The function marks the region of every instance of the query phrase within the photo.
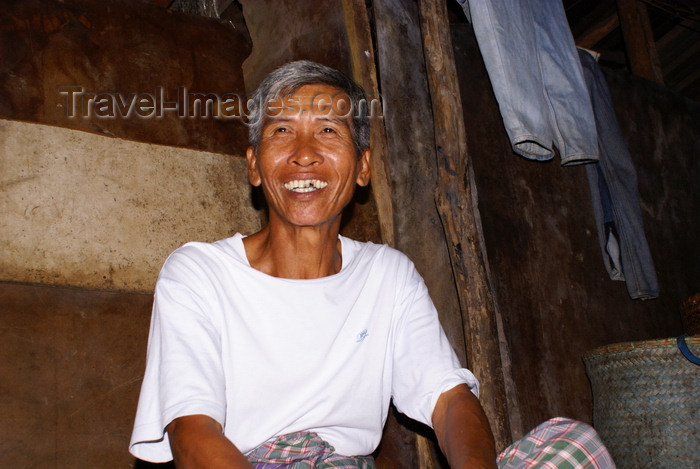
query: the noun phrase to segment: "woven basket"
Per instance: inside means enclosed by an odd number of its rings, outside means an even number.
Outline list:
[[[700,469],[700,366],[693,364],[681,354],[675,338],[649,341],[616,344],[596,349],[585,353],[583,359],[592,386],[593,398],[593,423],[620,469],[663,468],[687,468]],[[687,347],[696,355],[700,355],[700,336],[686,338]]]

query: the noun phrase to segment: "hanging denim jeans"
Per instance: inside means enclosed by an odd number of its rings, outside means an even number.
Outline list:
[[[625,280],[629,296],[634,299],[650,299],[658,296],[658,285],[656,273],[643,228],[642,215],[637,185],[637,175],[627,145],[619,127],[607,83],[595,59],[586,51],[578,50],[592,104],[597,127],[600,158],[598,163],[587,165],[586,169],[592,200],[597,229],[605,267],[612,280]]]
[[[561,0],[469,0],[458,0],[472,24],[513,150],[524,157],[537,160],[548,160],[554,157],[553,145],[559,151],[562,165],[585,163],[598,160],[598,147],[594,119],[579,60]]]

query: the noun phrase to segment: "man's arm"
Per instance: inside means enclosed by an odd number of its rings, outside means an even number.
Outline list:
[[[439,397],[432,415],[432,422],[438,442],[452,469],[468,469],[495,468],[496,464],[495,442],[486,416],[477,397],[473,395],[466,385],[459,385],[445,392]]]
[[[175,419],[166,427],[176,467],[182,469],[252,469],[253,467],[246,458],[222,432],[221,425],[209,416],[203,415],[190,415]]]

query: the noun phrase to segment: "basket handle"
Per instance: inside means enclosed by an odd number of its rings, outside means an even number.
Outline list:
[[[687,359],[691,362],[697,365],[700,365],[700,357],[694,355],[688,346],[685,339],[689,336],[687,334],[683,334],[677,338],[677,344],[680,351],[684,356]]]

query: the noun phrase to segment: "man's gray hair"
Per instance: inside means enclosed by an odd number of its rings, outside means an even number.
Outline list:
[[[337,88],[346,94],[350,98],[352,121],[351,129],[354,143],[358,156],[369,147],[370,107],[363,89],[351,79],[339,71],[315,62],[302,60],[288,63],[276,69],[265,78],[248,101],[248,122],[249,144],[257,151],[261,139],[262,129],[265,123],[265,113],[271,101],[275,101],[291,95],[302,86],[316,84],[322,84]]]

